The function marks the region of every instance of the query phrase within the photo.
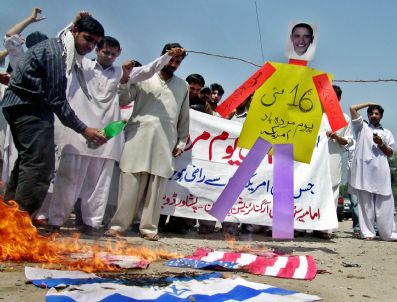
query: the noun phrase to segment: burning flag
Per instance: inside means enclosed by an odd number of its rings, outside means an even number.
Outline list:
[[[222,274],[218,273],[210,273],[192,277],[170,277],[166,278],[167,284],[160,286],[156,280],[151,278],[149,281],[157,285],[145,286],[143,287],[134,285],[128,286],[117,281],[113,282],[108,279],[103,279],[93,274],[86,274],[79,272],[74,272],[47,270],[26,267],[25,271],[26,277],[38,286],[43,286],[54,287],[58,285],[59,289],[51,288],[45,297],[47,302],[59,302],[112,301],[190,301],[240,301],[263,302],[270,301],[274,302],[291,301],[317,301],[322,299],[317,296],[300,293],[264,284],[249,282],[242,278],[224,278]]]
[[[0,200],[0,236],[1,240],[0,251],[0,261],[47,263],[56,264],[69,269],[76,269],[88,272],[97,271],[113,271],[118,269],[118,267],[129,268],[145,268],[153,261],[168,259],[179,255],[160,250],[151,250],[145,246],[134,247],[126,241],[122,242],[121,241],[113,242],[109,240],[104,246],[100,245],[89,245],[79,240],[78,233],[71,238],[63,238],[60,240],[54,235],[50,237],[43,236],[39,234],[37,229],[32,224],[31,219],[28,213],[20,210],[15,202],[7,204]]]

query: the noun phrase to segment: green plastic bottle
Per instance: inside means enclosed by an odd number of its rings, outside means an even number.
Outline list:
[[[102,130],[106,138],[109,139],[114,137],[121,133],[124,129],[126,125],[127,121],[126,120],[122,120],[120,121],[115,121],[110,123],[104,128]]]
[[[122,121],[115,121],[110,123],[104,127],[101,131],[102,134],[108,139],[110,139],[116,136],[121,133],[124,129],[128,121],[124,120],[120,120]],[[91,141],[86,141],[88,147],[92,149],[95,149],[99,147],[98,145]]]

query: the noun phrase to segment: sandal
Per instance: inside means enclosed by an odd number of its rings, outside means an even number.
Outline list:
[[[370,241],[374,239],[374,237],[364,237],[363,240],[368,241]]]
[[[143,239],[150,241],[158,241],[159,239],[159,238],[158,234],[150,233],[148,234],[143,234],[141,235]]]
[[[354,231],[352,235],[353,238],[361,238],[360,232],[358,231]]]

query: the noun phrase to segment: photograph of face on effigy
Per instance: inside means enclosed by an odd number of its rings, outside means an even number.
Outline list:
[[[294,22],[289,24],[288,36],[287,40],[286,53],[287,58],[305,61],[312,61],[315,55],[318,37],[318,30],[319,28],[317,24],[312,24],[300,22]]]

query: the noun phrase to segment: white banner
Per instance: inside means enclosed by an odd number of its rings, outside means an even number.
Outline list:
[[[161,213],[169,215],[211,220],[217,220],[206,212],[208,212],[244,158],[248,151],[237,147],[237,140],[242,127],[241,123],[212,116],[199,112],[190,110],[190,138],[183,155],[176,159],[174,173],[169,179],[162,202]],[[328,160],[328,153],[327,138],[324,132],[320,131],[310,164],[294,162],[294,179],[295,221],[294,225],[296,229],[312,229],[321,230],[337,228],[338,225],[332,190]],[[262,162],[247,184],[224,221],[272,226],[273,180],[273,165],[271,156],[265,156]]]

